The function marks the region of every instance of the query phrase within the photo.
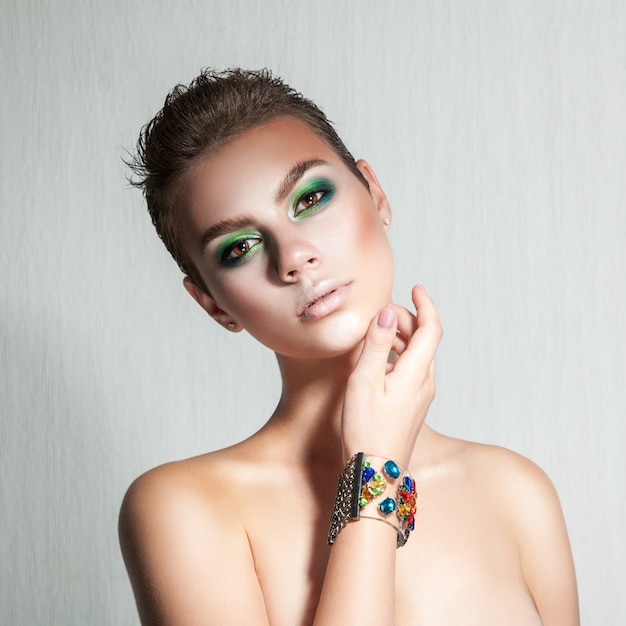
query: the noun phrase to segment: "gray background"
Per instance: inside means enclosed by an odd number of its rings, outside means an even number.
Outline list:
[[[0,568],[0,623],[24,625],[137,624],[134,605],[117,544],[116,515],[124,491],[134,477],[156,464],[225,446],[255,431],[271,411],[278,393],[275,359],[244,335],[234,337],[210,321],[182,289],[179,272],[153,233],[139,193],[127,188],[121,157],[174,83],[191,79],[203,65],[269,67],[318,102],[329,114],[356,156],[369,158],[395,208],[391,237],[398,263],[396,301],[407,304],[412,283],[424,283],[438,305],[446,331],[438,362],[439,393],[428,420],[437,429],[455,436],[507,446],[529,456],[547,470],[557,486],[567,518],[579,580],[584,624],[626,624],[625,475],[625,372],[626,100],[626,4],[617,0],[325,1],[267,1],[2,0],[0,26],[0,265],[2,280],[0,315]]]

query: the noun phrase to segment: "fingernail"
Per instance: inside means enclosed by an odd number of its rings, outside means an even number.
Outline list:
[[[396,316],[394,311],[390,309],[386,308],[380,311],[377,322],[378,326],[382,328],[387,329],[391,328],[395,322]]]

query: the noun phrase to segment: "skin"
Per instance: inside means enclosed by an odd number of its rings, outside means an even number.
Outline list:
[[[547,476],[531,462],[507,450],[451,439],[435,432],[423,423],[435,392],[433,361],[442,331],[432,302],[422,287],[413,288],[413,312],[391,303],[393,264],[386,232],[391,214],[387,199],[367,162],[357,164],[369,184],[369,191],[306,125],[293,119],[279,119],[244,133],[201,163],[188,179],[189,205],[185,227],[186,246],[209,292],[184,279],[186,290],[224,328],[247,331],[277,354],[284,387],[279,405],[263,429],[237,446],[154,469],[136,480],[128,491],[120,515],[120,541],[143,624],[233,624],[286,626],[351,624],[498,625],[574,625],[579,624],[574,567],[558,498]],[[396,533],[389,525],[366,519],[346,525],[331,548],[325,542],[338,476],[346,459],[360,449],[409,466],[419,492],[415,530],[406,546],[396,550]],[[301,164],[310,164],[291,178],[287,174]],[[391,349],[399,355],[393,366],[387,361]]]

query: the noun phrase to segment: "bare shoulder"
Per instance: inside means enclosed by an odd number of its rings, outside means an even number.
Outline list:
[[[515,492],[522,496],[555,499],[556,492],[550,479],[543,469],[529,459],[509,449],[503,447],[464,441],[458,441],[460,456],[467,469],[480,474],[481,478],[496,489],[503,489],[503,495],[509,495],[515,500],[519,499]]]
[[[237,471],[229,471],[229,466],[235,467],[234,454],[224,451],[160,466],[142,475],[131,484],[122,503],[119,520],[120,545],[132,584],[142,622],[164,624],[229,623],[233,620],[256,624],[264,613],[262,599],[243,522],[234,512],[236,508],[233,494],[237,493]],[[228,605],[234,601],[232,583],[234,579],[246,592],[233,608]]]
[[[527,458],[506,448],[453,439],[445,437],[443,444],[446,450],[446,457],[451,466],[456,467],[456,472],[466,477],[472,488],[479,490],[482,495],[498,502],[497,506],[515,534],[521,538],[545,526],[548,521],[563,526],[561,508],[557,493],[552,482],[543,469]]]
[[[148,471],[137,478],[128,489],[122,503],[119,520],[120,537],[123,550],[133,549],[133,540],[139,537],[149,536],[152,531],[167,532],[171,528],[182,538],[184,529],[188,533],[193,531],[195,525],[205,528],[219,527],[220,535],[238,535],[243,531],[243,524],[238,525],[229,512],[233,510],[233,502],[243,483],[246,470],[245,456],[236,447],[162,465]],[[193,541],[200,539],[192,532]]]
[[[154,468],[141,475],[130,485],[124,500],[122,510],[134,504],[139,500],[142,504],[165,505],[170,502],[170,498],[187,499],[189,504],[194,500],[204,501],[203,495],[206,489],[206,478],[214,475],[216,480],[223,480],[227,477],[234,481],[236,477],[228,466],[229,462],[235,454],[233,448],[202,455],[179,461],[167,463]],[[233,469],[238,466],[233,459],[232,463]]]
[[[478,480],[484,485],[496,489],[504,487],[506,492],[511,492],[513,484],[518,488],[537,490],[538,494],[543,493],[551,497],[555,495],[554,487],[546,473],[536,464],[524,456],[503,447],[473,442],[449,437],[428,429],[424,448],[428,450],[425,463],[429,467]]]
[[[228,455],[214,453],[165,464],[155,468],[138,477],[130,486],[123,500],[120,515],[120,531],[123,536],[138,524],[145,526],[147,531],[151,525],[164,525],[169,519],[177,524],[183,523],[188,524],[198,517],[207,518],[216,517],[215,521],[219,524],[219,511],[224,503],[220,501],[229,493],[229,489],[216,489],[211,493],[211,484],[216,485],[226,480],[237,480],[229,473],[225,462],[218,462],[216,456],[228,460]]]

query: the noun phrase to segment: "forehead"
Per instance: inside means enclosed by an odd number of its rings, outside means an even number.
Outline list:
[[[294,118],[282,117],[246,130],[211,154],[203,161],[207,169],[220,170],[223,174],[225,170],[239,171],[250,165],[262,169],[270,169],[275,162],[278,169],[289,161],[296,161],[317,156],[334,157],[333,161],[340,160],[333,149],[305,122]]]
[[[192,222],[208,208],[218,213],[226,207],[243,210],[252,197],[267,199],[273,197],[284,176],[296,163],[317,159],[326,161],[332,166],[347,169],[335,151],[313,131],[308,124],[294,118],[279,118],[246,131],[203,159],[187,178],[189,210]]]

